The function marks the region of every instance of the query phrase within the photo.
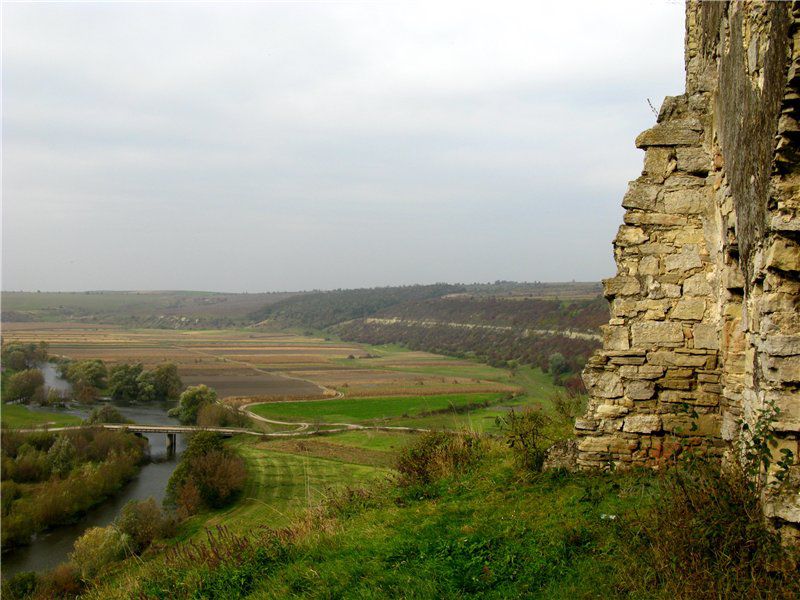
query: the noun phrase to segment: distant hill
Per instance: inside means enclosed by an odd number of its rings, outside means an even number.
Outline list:
[[[143,327],[170,328],[208,328],[238,326],[250,323],[249,314],[255,310],[298,294],[285,292],[244,294],[188,291],[90,291],[86,292],[2,292],[2,322],[27,321],[79,321]]]
[[[409,302],[441,297],[445,295],[466,292],[465,286],[445,284],[419,285],[338,290],[308,293],[269,304],[250,314],[252,321],[261,322],[266,321],[274,325],[290,327],[301,327],[313,329],[323,329],[347,321],[373,315],[387,308]]]

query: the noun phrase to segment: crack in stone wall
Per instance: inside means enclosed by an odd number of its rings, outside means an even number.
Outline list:
[[[778,439],[773,456],[788,448],[800,461],[800,168],[798,164],[800,105],[800,1],[788,2],[688,2],[686,10],[686,93],[665,99],[655,126],[639,135],[635,145],[645,151],[643,173],[630,184],[622,202],[626,212],[613,244],[618,275],[604,282],[604,292],[611,305],[611,321],[603,327],[604,347],[588,363],[583,376],[591,398],[586,416],[575,421],[580,468],[652,466],[690,448],[696,453],[730,458],[743,421],[753,423],[759,410],[773,402],[782,410],[774,427]],[[791,487],[765,500],[766,512],[786,536],[800,541],[800,495]],[[792,476],[800,478],[800,467],[794,466]]]

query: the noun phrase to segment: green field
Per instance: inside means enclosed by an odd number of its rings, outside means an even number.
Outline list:
[[[500,398],[502,394],[449,394],[433,396],[385,397],[295,402],[268,403],[254,406],[250,410],[261,416],[278,420],[290,420],[314,422],[361,422],[415,415],[422,412],[444,410],[449,408],[485,402],[493,402]]]
[[[235,531],[246,532],[257,526],[279,527],[287,525],[301,510],[318,505],[332,489],[346,485],[366,484],[384,479],[391,471],[385,468],[362,464],[344,462],[340,459],[315,456],[310,452],[304,455],[272,450],[270,442],[259,442],[250,436],[240,436],[228,442],[245,460],[249,478],[239,501],[231,507],[223,510],[197,515],[182,525],[179,539],[186,539],[201,533],[203,528],[224,525]]]
[[[72,415],[55,412],[35,412],[30,410],[27,406],[19,405],[2,404],[0,408],[0,419],[3,428],[27,428],[47,426],[57,427],[60,426],[77,425],[81,423],[81,419]]]

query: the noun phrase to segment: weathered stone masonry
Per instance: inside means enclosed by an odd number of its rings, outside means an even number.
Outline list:
[[[604,282],[605,294],[611,304],[611,319],[604,329],[604,348],[590,360],[583,376],[591,397],[588,414],[576,422],[579,466],[586,468],[654,464],[688,448],[727,457],[740,433],[740,419],[752,423],[757,412],[772,401],[782,410],[774,426],[779,439],[774,456],[786,447],[800,463],[800,170],[798,144],[800,132],[800,2],[688,2],[686,12],[686,93],[665,99],[655,126],[639,135],[635,144],[645,150],[643,173],[630,185],[622,203],[626,212],[613,245],[618,275]],[[792,487],[767,502],[766,511],[787,537],[799,536],[800,498]],[[800,467],[795,466],[793,476],[800,476]]]

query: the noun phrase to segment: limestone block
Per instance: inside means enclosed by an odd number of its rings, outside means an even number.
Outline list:
[[[719,437],[721,429],[722,418],[718,414],[701,414],[694,418],[687,414],[666,414],[662,416],[663,430],[679,436],[704,437]]]
[[[576,419],[575,424],[575,429],[582,431],[593,431],[597,429],[599,423],[595,420],[587,419]]]
[[[678,147],[676,151],[678,169],[689,173],[702,174],[708,173],[711,167],[711,156],[702,148]]]
[[[706,297],[711,294],[711,288],[708,282],[708,277],[706,273],[696,273],[685,280],[683,284],[683,291],[685,295],[692,296],[701,296]]]
[[[603,280],[604,294],[606,297],[629,296],[639,294],[641,290],[640,282],[635,277],[625,276],[619,276],[612,278]]]
[[[660,271],[660,266],[659,259],[654,256],[644,256],[641,260],[639,264],[639,273],[643,275],[657,275]]]
[[[602,328],[604,339],[604,348],[614,350],[626,350],[630,348],[629,335],[629,329],[625,326],[612,326],[608,325],[600,327]]]
[[[685,320],[702,320],[706,307],[706,300],[699,298],[685,298],[678,301],[670,313],[670,318]]]
[[[578,441],[578,448],[580,452],[608,452],[609,450],[610,443],[613,438],[609,437],[593,437],[584,437]]]
[[[723,279],[725,288],[731,290],[740,290],[744,288],[744,274],[737,268],[729,268],[724,271]]]
[[[638,246],[648,240],[649,236],[640,228],[623,225],[619,227],[617,235],[614,241],[617,246],[624,247]]]
[[[780,237],[776,237],[767,252],[766,259],[766,266],[770,268],[777,269],[783,271],[789,271],[793,272],[800,271],[800,245],[786,238]]]
[[[679,189],[664,192],[664,211],[668,213],[679,214],[684,215],[701,213],[709,200],[708,188],[703,187],[699,188]]]
[[[787,357],[779,357],[761,356],[761,363],[763,376],[768,381],[777,383],[790,382],[800,382],[800,355]]]
[[[764,352],[772,356],[790,356],[800,354],[800,335],[783,335],[775,333],[770,333],[768,337],[762,342],[759,349]]]
[[[667,244],[659,243],[645,243],[638,247],[639,252],[644,255],[657,255],[659,256],[668,254],[674,250],[673,246]]]
[[[697,323],[693,328],[694,348],[713,349],[719,349],[719,333],[716,326],[712,324],[707,324]]]
[[[632,209],[655,210],[657,196],[661,186],[634,181],[629,183],[628,189],[623,199],[622,204],[623,208]]]
[[[624,406],[612,404],[601,404],[595,409],[594,416],[601,419],[613,419],[625,415],[630,412],[630,409]]]
[[[658,378],[662,376],[664,372],[664,367],[656,365],[649,364],[645,364],[638,368],[637,377],[641,379],[654,379]]]
[[[707,356],[703,355],[697,355],[685,354],[662,350],[649,353],[647,357],[648,361],[651,365],[668,366],[704,367],[707,361]],[[636,339],[634,336],[634,345],[636,345]]]
[[[683,329],[681,323],[665,322],[641,322],[632,324],[631,330],[634,347],[641,347],[668,343],[672,344],[677,343],[682,343],[684,339]]]
[[[593,396],[604,398],[620,398],[623,394],[623,388],[621,379],[617,373],[610,371],[595,369],[588,369],[584,371],[583,378],[587,388]]]
[[[624,216],[624,222],[631,225],[654,225],[675,227],[678,226],[685,226],[688,222],[686,217],[681,215],[660,213],[656,212],[629,211]]]
[[[628,432],[650,434],[661,430],[661,418],[657,415],[632,415],[624,418],[623,431]]]
[[[690,244],[700,244],[705,241],[705,237],[703,231],[697,228],[683,228],[675,232],[674,243],[678,246]]]
[[[662,181],[673,171],[677,168],[677,161],[675,155],[674,149],[669,147],[656,147],[648,148],[645,155],[644,166],[644,173],[657,180]]]
[[[651,146],[694,146],[699,144],[701,140],[699,123],[691,121],[670,121],[661,123],[641,133],[636,139],[636,144],[637,148],[647,148]]]
[[[649,400],[655,395],[655,382],[648,380],[634,380],[629,382],[625,386],[625,395],[632,400]]]
[[[665,257],[665,264],[667,271],[685,271],[702,266],[702,262],[698,250],[695,248],[688,247],[678,253],[670,254]]]

